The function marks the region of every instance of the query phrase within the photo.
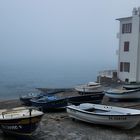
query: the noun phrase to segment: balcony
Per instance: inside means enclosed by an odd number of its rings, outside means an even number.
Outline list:
[[[105,71],[100,71],[99,74],[99,76],[104,77],[112,78],[117,77],[117,70],[103,70]]]

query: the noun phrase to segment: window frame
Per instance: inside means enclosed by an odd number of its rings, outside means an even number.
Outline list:
[[[120,62],[120,72],[130,72],[130,62]]]
[[[124,52],[129,52],[130,41],[129,43],[129,41],[125,41],[124,44]]]
[[[132,23],[125,23],[123,24],[122,25],[122,34],[129,33],[133,32],[132,31]]]

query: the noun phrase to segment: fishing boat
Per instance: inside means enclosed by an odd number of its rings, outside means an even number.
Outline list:
[[[64,108],[67,104],[67,98],[60,98],[56,96],[45,96],[39,99],[32,99],[30,100],[32,105],[32,106],[37,107],[38,107],[44,111],[53,109],[57,109]]]
[[[127,90],[125,89],[110,89],[106,91],[105,92],[105,96],[106,96],[112,99],[131,99],[135,100],[136,99],[140,99],[140,89]]]
[[[37,88],[38,90],[47,94],[51,95],[63,92],[69,92],[73,91],[73,88]]]
[[[43,92],[43,88],[41,93],[36,92],[34,93],[29,93],[25,95],[20,96],[19,98],[22,103],[23,104],[29,106],[31,105],[31,101],[29,100],[34,99],[39,99],[43,97],[44,96],[52,96],[61,92],[64,92],[64,89],[49,89],[45,92],[44,90]],[[41,90],[39,87],[38,90]]]
[[[73,105],[67,106],[67,112],[70,118],[76,119],[87,122],[97,124],[112,126],[121,128],[125,129],[129,129],[133,128],[139,123],[140,119],[140,110],[132,109],[117,107],[103,105],[87,103],[84,103],[77,106]]]
[[[77,91],[81,94],[85,94],[96,93],[100,93],[104,91],[101,89],[101,87],[100,83],[93,82],[89,82],[89,83],[81,85],[76,86],[75,89]]]
[[[36,129],[38,127],[39,123],[40,122],[43,115],[43,112],[37,110],[33,108],[17,107],[19,108],[8,109],[10,110],[4,109],[5,110],[0,110],[0,127],[3,132],[7,134],[22,135],[28,135],[28,136],[32,135],[32,134]]]
[[[102,100],[104,96],[104,93],[100,93],[98,94],[92,94],[77,96],[69,97],[68,100],[68,104],[67,105],[71,104],[76,105],[78,105],[82,103],[94,103],[98,104],[101,103]]]
[[[28,105],[32,105],[31,104],[30,100],[33,99],[38,99],[44,96],[45,95],[47,94],[44,93],[28,93],[28,94],[20,96],[19,98],[22,103],[22,104],[30,106]]]
[[[104,95],[103,93],[101,94],[97,94],[91,95],[93,94],[87,95],[78,96],[66,97],[59,97],[55,96],[47,97],[43,96],[45,97],[38,99],[33,99],[31,100],[32,106],[38,107],[42,109],[44,111],[54,109],[58,109],[67,108],[65,107],[69,104],[76,104],[76,105],[84,102],[99,103],[101,103],[102,99]]]

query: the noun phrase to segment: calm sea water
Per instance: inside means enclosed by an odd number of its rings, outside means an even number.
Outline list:
[[[51,66],[46,64],[42,66],[35,66],[37,65],[31,66],[1,66],[0,69],[0,99],[7,99],[18,98],[20,94],[21,95],[26,94],[32,91],[36,92],[35,88],[42,87],[59,88],[74,87],[75,85],[88,82],[91,81],[95,81],[97,76],[98,70],[95,66],[83,65],[74,65],[76,66],[70,65],[65,65],[61,66],[57,65]]]

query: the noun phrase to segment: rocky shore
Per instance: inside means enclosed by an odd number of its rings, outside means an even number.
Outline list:
[[[32,139],[37,140],[140,140],[140,125],[139,125],[135,128],[131,130],[123,130],[107,126],[98,125],[87,123],[81,121],[75,120],[77,121],[72,121],[72,119],[68,117],[68,116],[65,110],[60,110],[62,111],[52,112],[47,112],[43,117],[39,127],[38,128],[33,135]],[[140,109],[140,102],[134,103],[135,102],[127,103],[129,102],[122,103],[124,102],[119,103],[109,102],[107,98],[105,96],[102,102],[103,104],[107,104],[111,105],[127,107],[128,106],[132,108],[135,108]],[[14,99],[16,100],[12,100],[2,101],[0,103],[0,109],[6,108],[10,108],[15,107],[22,106],[20,102],[21,101]],[[2,136],[0,136],[0,140],[7,140],[10,138],[6,138]]]

